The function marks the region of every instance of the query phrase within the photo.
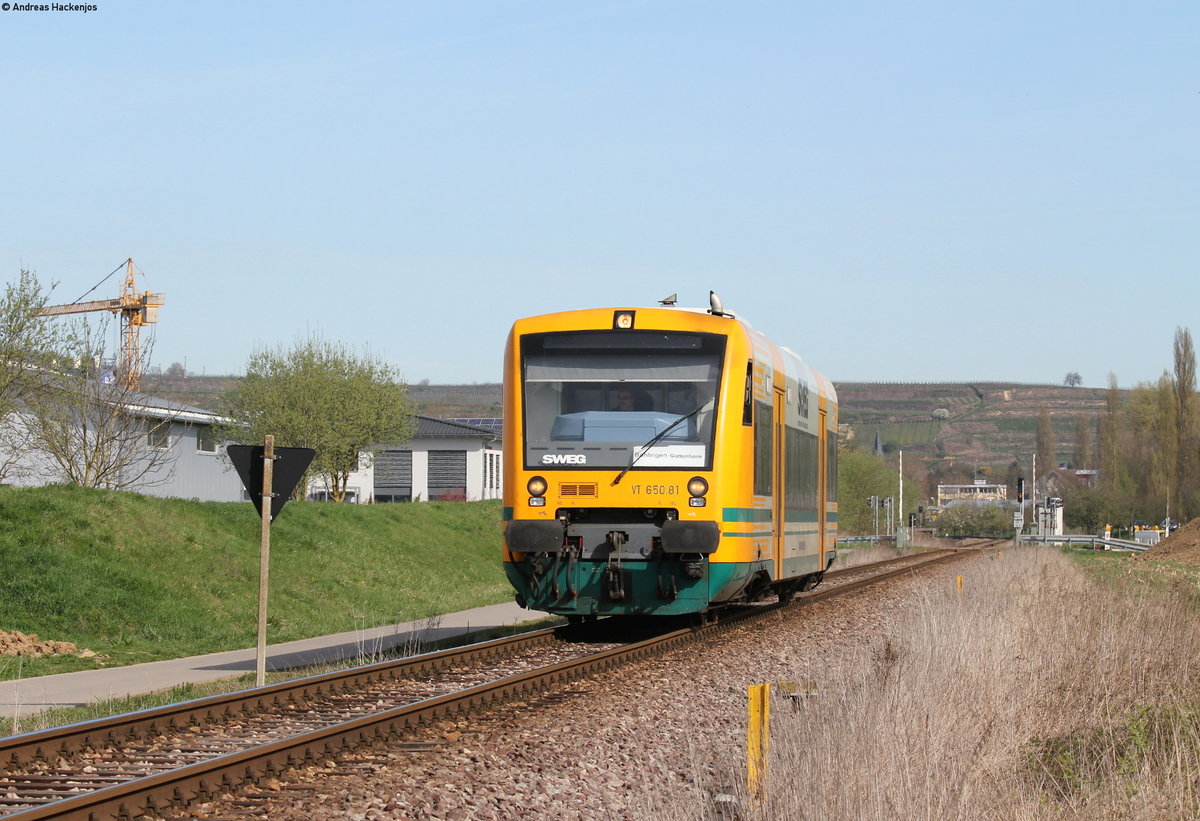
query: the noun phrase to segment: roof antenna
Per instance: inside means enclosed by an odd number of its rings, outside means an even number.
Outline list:
[[[719,296],[714,292],[710,290],[710,308],[709,313],[718,316],[733,316],[725,312],[724,313],[723,304]]]
[[[659,300],[659,304],[663,306],[675,306],[677,299],[677,293],[673,293],[673,294],[663,299]]]

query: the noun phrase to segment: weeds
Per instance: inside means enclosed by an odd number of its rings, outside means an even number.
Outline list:
[[[965,595],[958,599],[951,585],[925,595],[876,638],[825,658],[818,694],[774,712],[769,788],[760,803],[743,804],[746,818],[854,819],[1200,818],[1200,636],[1189,600],[1169,589],[1120,588],[1098,583],[1053,548],[1023,548],[966,568]]]

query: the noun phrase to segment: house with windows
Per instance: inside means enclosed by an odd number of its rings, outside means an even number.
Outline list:
[[[80,424],[73,431],[64,425],[56,443],[33,443],[28,435],[35,425],[30,414],[18,410],[4,421],[4,435],[0,437],[0,465],[4,466],[0,484],[16,486],[37,486],[71,481],[71,473],[82,473],[87,461],[106,464],[104,478],[97,484],[154,496],[215,501],[238,501],[244,499],[240,481],[225,457],[218,431],[227,420],[212,412],[145,394],[122,394],[117,402],[93,401],[87,426]]]
[[[145,419],[147,447],[164,455],[168,474],[161,483],[147,483],[145,487],[133,487],[129,489],[149,495],[210,501],[242,501],[245,497],[241,482],[224,453],[224,441],[220,436],[221,427],[228,423],[228,419],[209,411],[160,399],[154,400],[140,407],[130,406],[130,410]]]
[[[351,474],[347,487],[347,501],[360,503],[418,501],[471,501],[500,498],[502,490],[502,454],[500,432],[493,426],[418,415],[416,419],[416,429],[411,441],[402,445],[382,445],[361,456],[359,468]],[[308,499],[324,500],[329,498],[327,483],[319,477],[309,488]]]
[[[977,505],[1002,504],[1007,500],[1007,485],[999,483],[991,483],[983,479],[976,479],[970,484],[938,484],[936,490],[936,504],[939,509],[957,504],[973,504]]]
[[[100,458],[121,463],[99,486],[114,487],[153,496],[211,501],[244,501],[250,499],[225,453],[222,431],[229,420],[210,411],[143,394],[114,393],[114,402],[101,398],[90,406],[97,418],[85,427],[91,444],[83,444],[85,425],[62,435],[76,442],[61,449],[78,451],[75,460],[94,458],[83,450],[105,451]],[[357,503],[437,500],[458,501],[500,498],[502,485],[501,435],[496,427],[418,415],[415,435],[409,443],[380,446],[362,454],[348,486],[348,500]],[[31,446],[32,416],[17,411],[0,425],[0,485],[35,486],[73,481],[60,453],[57,458],[43,447]],[[324,479],[319,477],[309,486],[308,499],[318,501],[330,498]],[[102,446],[95,441],[97,436],[108,438]]]

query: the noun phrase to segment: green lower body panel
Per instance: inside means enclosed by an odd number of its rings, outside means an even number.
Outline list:
[[[542,556],[525,561],[505,563],[506,574],[526,607],[562,615],[598,616],[619,615],[679,615],[700,612],[737,598],[756,574],[767,568],[768,563],[711,563],[705,559],[692,563],[670,560],[623,561],[615,569],[600,561],[567,561],[551,556]]]
[[[817,553],[784,559],[784,578],[791,578],[825,571],[825,568],[821,566],[820,557]]]

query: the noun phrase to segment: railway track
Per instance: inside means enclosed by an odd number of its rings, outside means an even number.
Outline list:
[[[387,741],[394,745],[416,726],[511,698],[523,697],[706,637],[707,631],[725,628],[793,605],[781,603],[743,608],[701,628],[689,627],[656,633],[631,642],[617,642],[567,628],[541,630],[487,642],[64,727],[0,739],[0,758],[8,770],[0,780],[0,818],[18,820],[160,817],[168,810],[228,793],[246,783],[274,777],[293,767],[336,760],[341,753]],[[803,602],[831,598],[957,555],[949,549],[827,573],[825,586],[797,597]]]

